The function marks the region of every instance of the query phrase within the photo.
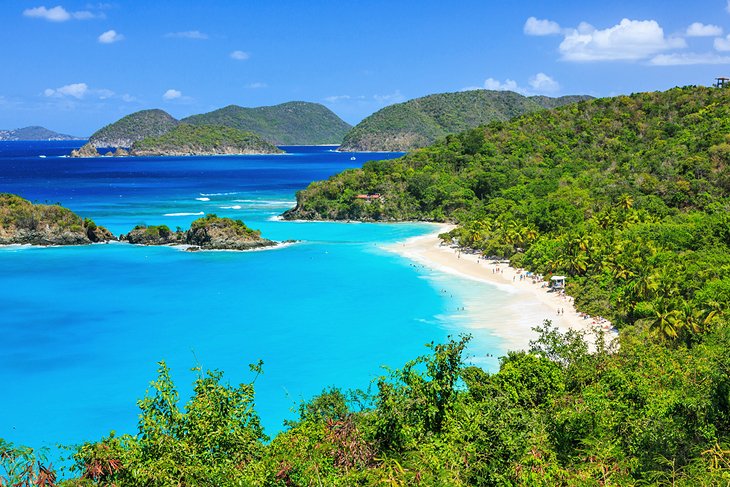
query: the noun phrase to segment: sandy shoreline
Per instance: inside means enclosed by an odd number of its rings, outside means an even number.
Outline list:
[[[598,322],[594,318],[583,316],[576,311],[571,297],[547,291],[547,287],[542,287],[542,282],[526,277],[520,280],[520,275],[525,275],[523,271],[495,261],[485,259],[475,254],[464,253],[453,247],[442,245],[437,234],[451,230],[454,225],[440,225],[437,231],[424,236],[414,237],[402,242],[386,246],[384,248],[425,266],[445,273],[480,282],[496,287],[509,294],[508,303],[498,312],[499,316],[494,316],[494,309],[487,312],[483,302],[477,297],[465,303],[466,307],[465,311],[474,331],[484,330],[500,338],[508,350],[527,349],[530,340],[537,336],[531,328],[538,325],[545,319],[549,319],[560,329],[592,330],[597,326],[609,327],[607,322]]]

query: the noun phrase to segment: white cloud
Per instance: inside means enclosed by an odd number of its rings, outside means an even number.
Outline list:
[[[460,91],[478,90],[483,89],[497,91],[510,91],[527,96],[539,94],[551,94],[560,91],[560,86],[558,82],[550,76],[542,72],[540,72],[531,77],[528,81],[529,87],[520,86],[518,82],[509,78],[502,81],[490,77],[485,80],[482,86],[472,86],[464,88]]]
[[[231,52],[230,56],[232,59],[241,61],[246,60],[250,58],[250,55],[246,52],[240,50],[236,50],[232,52]]]
[[[114,30],[109,30],[99,35],[98,40],[100,43],[107,44],[118,42],[124,39],[124,35],[118,33]]]
[[[179,38],[199,40],[206,40],[210,37],[208,35],[197,30],[191,30],[193,31],[172,32],[165,34],[165,38]]]
[[[398,89],[394,93],[382,95],[373,95],[373,100],[377,103],[383,105],[388,105],[401,102],[405,100],[404,96],[400,92]]]
[[[348,101],[356,98],[361,99],[365,97],[354,97],[350,95],[334,95],[326,97],[323,100],[329,103],[336,103],[346,101]]]
[[[711,65],[730,64],[730,56],[722,56],[712,53],[672,53],[658,55],[651,59],[650,64],[656,66],[668,66],[691,65]]]
[[[30,8],[23,11],[23,16],[34,18],[40,18],[54,22],[63,22],[71,19],[71,14],[61,6],[53,7],[49,9],[44,6],[38,6],[40,7]]]
[[[534,92],[541,93],[553,93],[558,92],[560,88],[559,83],[549,76],[541,72],[529,79],[529,84]]]
[[[106,99],[114,97],[115,95],[114,91],[107,89],[98,89],[100,90],[95,90],[95,94],[101,99]]]
[[[180,98],[182,97],[182,92],[178,90],[172,89],[168,89],[162,96],[163,99],[168,101]]]
[[[599,30],[586,23],[581,23],[577,29],[570,30],[565,36],[559,47],[563,60],[580,62],[591,61],[612,61],[623,60],[634,61],[644,59],[666,50],[686,47],[685,41],[680,38],[665,37],[664,32],[660,25],[654,20],[643,21],[623,19],[620,23],[607,29]]]
[[[483,89],[498,91],[505,91],[524,92],[525,90],[519,87],[516,81],[509,79],[507,79],[503,82],[490,77],[485,80],[483,87]]]
[[[50,8],[41,5],[40,7],[30,8],[23,11],[23,16],[34,18],[41,18],[53,22],[64,22],[71,19],[82,20],[87,20],[97,18],[104,18],[103,14],[95,14],[92,12],[87,10],[71,12],[67,11],[63,6],[57,6]]]
[[[686,31],[686,35],[690,37],[699,37],[718,36],[722,35],[723,29],[716,25],[709,24],[705,24],[698,22],[694,22],[688,27]]]
[[[78,12],[73,12],[72,15],[75,19],[80,20],[88,20],[93,19],[99,17],[93,13],[89,11],[76,11]]]
[[[724,38],[718,38],[714,39],[714,48],[719,51],[730,51],[730,35],[729,35]]]
[[[136,98],[129,94],[125,94],[121,96],[122,101],[129,103],[136,101]]]
[[[101,100],[120,98],[125,101],[131,99],[130,95],[125,95],[119,96],[112,90],[105,88],[91,88],[85,83],[73,83],[57,88],[46,88],[43,92],[44,97],[61,98],[73,98],[78,100],[90,98]]]
[[[48,88],[44,90],[43,94],[47,97],[72,97],[78,99],[82,99],[89,91],[89,86],[85,83],[74,83],[54,89]]]
[[[523,30],[526,35],[537,36],[544,36],[548,35],[559,34],[561,31],[560,25],[556,22],[545,19],[538,19],[535,17],[529,17],[524,25]]]
[[[259,89],[266,88],[269,86],[265,83],[261,82],[255,82],[248,84],[246,87],[250,89]]]

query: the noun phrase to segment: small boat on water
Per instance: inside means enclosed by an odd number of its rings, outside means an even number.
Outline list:
[[[356,157],[353,156],[349,159],[352,160],[356,160]]]

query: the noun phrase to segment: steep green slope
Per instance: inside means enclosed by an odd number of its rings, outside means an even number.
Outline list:
[[[345,134],[351,127],[323,105],[312,103],[295,101],[272,106],[248,108],[232,105],[208,113],[187,117],[181,121],[195,125],[222,125],[256,133],[260,135],[265,139],[277,145],[303,145],[340,144]]]
[[[540,96],[526,97],[513,92],[505,91],[474,90],[462,92],[437,94],[411,100],[386,107],[366,118],[347,133],[340,149],[344,151],[406,151],[425,146],[448,134],[457,133],[476,126],[494,121],[504,121],[523,114],[584,100],[591,97],[575,96],[553,98]]]
[[[119,147],[130,148],[135,142],[145,138],[161,136],[176,127],[179,122],[163,110],[153,109],[139,111],[126,116],[115,122],[100,129],[90,137],[89,144],[97,148],[106,147]]]
[[[157,137],[150,137],[134,142],[130,154],[134,156],[152,156],[167,155],[171,156],[186,155],[219,155],[242,154],[272,154],[281,153],[282,151],[252,132],[248,132],[229,127],[210,125],[196,126],[185,123],[181,123],[170,131]]]

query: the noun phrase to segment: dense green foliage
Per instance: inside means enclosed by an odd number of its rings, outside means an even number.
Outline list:
[[[256,133],[273,144],[280,145],[305,145],[340,144],[345,134],[351,127],[331,111],[321,104],[295,101],[272,106],[248,108],[232,105],[208,113],[190,116],[181,121],[196,125],[222,125]]]
[[[150,137],[134,142],[131,151],[131,155],[186,155],[236,154],[257,153],[268,154],[281,153],[282,151],[256,134],[229,127],[214,125],[195,126],[185,123],[181,123],[171,130],[162,135],[155,137]]]
[[[590,98],[583,96],[568,96],[557,98],[541,96],[526,97],[510,91],[473,90],[463,92],[436,94],[388,106],[367,117],[346,134],[340,150],[346,151],[406,151],[425,146],[434,142],[441,137],[459,132],[494,121],[505,121],[520,115],[548,108],[552,108]]]
[[[255,238],[260,237],[260,231],[249,228],[241,219],[233,219],[225,217],[219,217],[215,214],[211,213],[203,217],[195,220],[191,224],[190,230],[193,231],[213,227],[223,227],[232,229],[237,235]]]
[[[131,147],[134,142],[150,137],[155,137],[163,135],[177,126],[179,122],[163,110],[153,109],[139,111],[126,116],[117,121],[102,128],[94,133],[89,139],[89,143],[96,147]]]
[[[690,346],[675,341],[670,347],[643,333],[622,335],[620,349],[600,335],[589,345],[584,334],[573,332],[561,335],[547,321],[528,351],[511,352],[500,360],[500,370],[492,375],[466,362],[463,355],[469,337],[430,347],[432,352],[374,380],[372,392],[355,391],[344,393],[332,387],[299,407],[299,419],[288,423],[286,429],[267,444],[254,408],[253,382],[236,386],[223,383],[221,372],[198,373],[191,397],[183,410],[169,371],[163,362],[147,396],[138,403],[142,413],[136,435],[111,436],[79,446],[74,455],[76,478],[63,483],[70,486],[112,485],[125,486],[302,486],[401,485],[453,486],[538,485],[542,486],[659,485],[728,485],[730,472],[730,323],[722,320]],[[261,362],[251,369],[261,373]]]
[[[105,228],[97,226],[92,220],[83,218],[68,209],[58,205],[35,204],[16,195],[5,193],[0,193],[0,244],[25,244],[48,245],[79,244],[91,243],[103,240],[111,240],[115,239]]]

